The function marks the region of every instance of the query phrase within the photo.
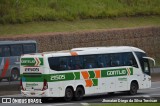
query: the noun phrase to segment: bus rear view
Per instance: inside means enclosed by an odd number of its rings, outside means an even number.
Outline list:
[[[21,68],[20,66],[21,72],[21,81],[20,83],[21,89],[23,96],[45,96],[45,91],[46,91],[48,87],[47,80],[45,80],[44,71],[45,70],[44,65],[44,60],[42,55],[41,54],[37,55],[31,54],[33,55],[25,55],[21,57]]]

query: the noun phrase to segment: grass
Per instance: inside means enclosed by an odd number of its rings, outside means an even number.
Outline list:
[[[147,26],[160,26],[160,16],[147,16],[143,17],[129,17],[119,18],[95,19],[78,20],[74,21],[51,21],[33,22],[22,24],[8,24],[2,25],[4,24],[0,24],[0,37],[7,36],[11,36],[23,34],[33,34],[53,32],[63,32],[82,31],[98,29],[103,29],[120,28],[134,27]]]
[[[160,104],[160,103],[106,103],[108,104],[102,103],[104,104],[93,104],[89,106],[159,106]]]
[[[160,15],[160,8],[159,3],[160,5],[160,0],[0,0],[0,23],[4,24],[9,23],[22,23],[36,21],[60,21],[64,20],[71,21],[82,19],[101,19],[111,17],[120,17],[146,15]]]

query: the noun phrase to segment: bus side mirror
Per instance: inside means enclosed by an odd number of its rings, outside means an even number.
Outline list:
[[[154,67],[155,65],[156,64],[154,59],[150,57],[144,57],[142,58],[147,59],[153,61]]]

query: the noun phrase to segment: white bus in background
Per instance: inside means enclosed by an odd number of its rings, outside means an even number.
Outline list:
[[[36,41],[30,40],[27,40],[23,41],[0,41],[0,82],[3,79],[13,80],[14,81],[19,79],[20,75],[20,56],[24,54],[32,53],[36,53],[37,51],[37,46]]]
[[[116,47],[97,47],[79,48],[75,48],[67,51],[47,52],[41,53],[37,53],[30,55],[28,54],[21,57],[21,92],[23,96],[58,97],[64,97],[66,101],[70,101],[74,98],[76,100],[81,100],[84,95],[90,95],[109,92],[126,91],[132,95],[136,94],[138,89],[143,89],[151,87],[151,80],[149,60],[155,60],[146,56],[145,52],[139,48],[126,46],[118,46]]]

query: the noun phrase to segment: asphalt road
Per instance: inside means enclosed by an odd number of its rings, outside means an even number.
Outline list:
[[[10,85],[19,84],[21,82],[17,81],[8,81],[4,80],[0,82],[0,86],[6,85]]]
[[[133,96],[126,94],[128,93],[120,92],[113,94],[115,95],[102,94],[104,95],[99,95],[84,97],[83,100],[79,101],[75,101],[71,102],[68,103],[64,102],[62,98],[57,98],[59,99],[55,98],[50,100],[46,103],[40,104],[13,104],[11,105],[14,106],[19,106],[21,105],[26,106],[30,105],[39,106],[76,106],[74,105],[79,106],[88,106],[94,103],[102,103],[103,100],[118,98],[126,98],[124,97],[129,98],[140,97],[144,98],[148,97],[146,98],[152,98],[152,99],[156,97],[160,97],[160,81],[156,82],[152,82],[152,87],[148,89],[143,90],[139,90],[137,95],[133,95]],[[19,94],[15,95],[7,95],[2,97],[21,97],[21,95]],[[0,104],[2,106],[10,106],[11,104]]]

